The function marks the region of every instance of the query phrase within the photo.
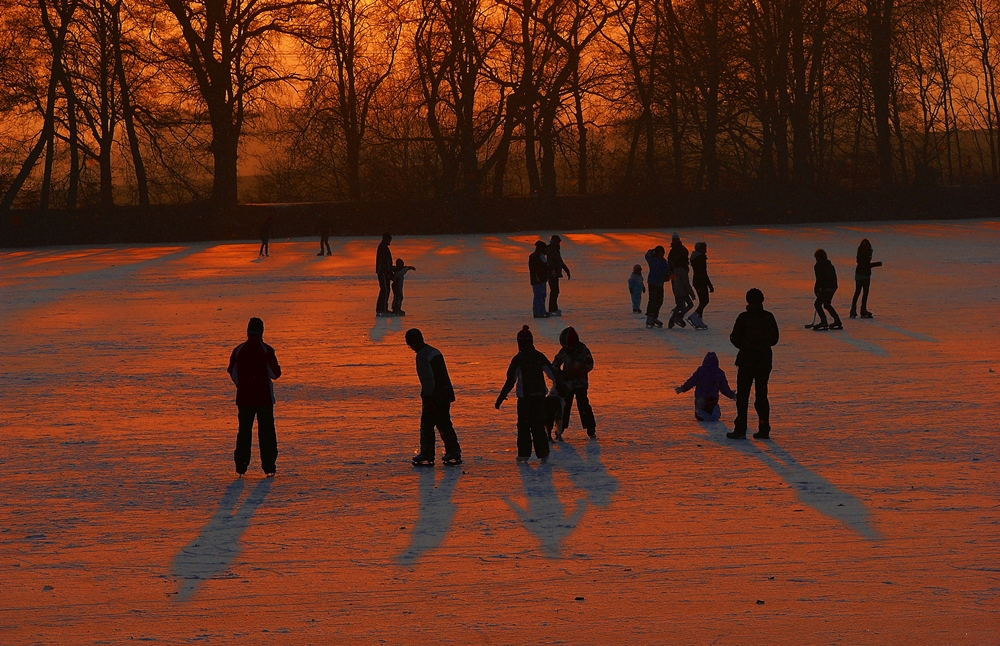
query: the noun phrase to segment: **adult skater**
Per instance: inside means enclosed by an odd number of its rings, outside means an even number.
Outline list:
[[[746,310],[737,317],[730,339],[732,344],[739,349],[735,363],[737,367],[737,395],[736,400],[737,416],[734,422],[734,430],[725,435],[731,439],[743,439],[746,435],[750,390],[754,383],[756,388],[755,407],[758,417],[758,430],[752,437],[759,439],[768,439],[770,432],[768,390],[768,381],[772,366],[772,348],[779,341],[779,331],[774,316],[763,308],[764,295],[758,288],[752,288],[746,294]]]
[[[329,240],[331,229],[329,222],[325,216],[321,216],[318,221],[317,226],[320,237],[320,250],[317,256],[332,256],[332,251],[330,247]]]
[[[528,260],[529,278],[533,293],[532,309],[534,318],[547,318],[551,315],[546,310],[546,289],[549,273],[546,255],[547,246],[544,241],[538,240],[535,244],[535,251],[530,255]]]
[[[694,252],[690,258],[690,262],[693,273],[692,280],[692,285],[697,294],[698,300],[698,308],[687,318],[696,329],[709,329],[703,318],[704,311],[710,300],[709,293],[714,293],[714,288],[707,271],[707,244],[703,242],[696,242]]]
[[[643,281],[641,265],[635,264],[628,280],[628,287],[632,302],[632,313],[642,314],[641,306],[642,294],[646,292],[646,288]]]
[[[376,309],[377,316],[385,316],[390,315],[388,303],[393,272],[393,260],[391,252],[389,248],[392,240],[392,235],[388,232],[383,233],[381,244],[377,246],[376,261],[376,272],[379,283],[379,291]]]
[[[271,236],[271,232],[273,220],[272,216],[267,216],[261,225],[259,232],[259,237],[261,241],[261,245],[259,251],[259,257],[269,257],[269,240]]]
[[[562,313],[558,306],[558,297],[560,292],[559,281],[564,270],[568,281],[572,278],[570,270],[561,257],[561,238],[557,235],[552,235],[546,250],[546,260],[549,273],[548,278],[549,294],[548,313],[552,316],[561,316]]]
[[[567,327],[561,332],[559,340],[562,347],[553,360],[553,366],[558,369],[565,385],[565,391],[562,422],[562,429],[567,428],[570,420],[572,403],[575,396],[581,423],[590,438],[596,437],[596,422],[588,396],[589,382],[589,374],[594,368],[594,361],[591,351],[580,339],[574,327]]]
[[[234,457],[237,474],[241,476],[246,473],[251,457],[253,423],[256,416],[258,429],[258,445],[262,469],[268,478],[275,475],[278,452],[273,409],[275,401],[272,380],[281,377],[281,370],[273,348],[262,341],[264,326],[262,319],[254,317],[249,320],[247,331],[247,341],[239,345],[233,350],[227,370],[237,388],[236,403],[238,407],[238,432]]]
[[[675,392],[680,394],[695,387],[695,418],[699,421],[718,421],[721,416],[721,409],[718,403],[720,393],[731,399],[736,399],[736,394],[730,387],[725,373],[720,367],[717,355],[713,352],[707,352],[702,364],[683,385],[675,388]]]
[[[856,287],[850,312],[850,318],[857,318],[857,307],[859,295],[861,295],[861,318],[873,318],[873,315],[867,308],[871,278],[871,268],[883,266],[883,262],[872,262],[873,250],[869,239],[863,239],[858,247],[856,259],[857,263],[855,278]]]
[[[405,333],[406,344],[416,353],[416,370],[421,386],[420,450],[413,458],[413,465],[433,465],[435,460],[435,426],[441,436],[445,451],[443,462],[447,465],[461,464],[461,448],[450,415],[450,406],[456,400],[452,383],[442,353],[426,343],[420,329],[412,328]]]
[[[815,277],[814,291],[816,298],[814,305],[820,319],[819,324],[814,325],[812,329],[817,331],[834,330],[842,330],[843,326],[840,317],[832,305],[832,299],[838,288],[836,271],[823,249],[818,249],[814,255],[817,261],[814,267]],[[824,309],[829,312],[833,319],[829,326]]]
[[[666,251],[659,245],[647,251],[645,257],[648,267],[647,284],[648,290],[646,327],[662,327],[663,323],[658,318],[664,297],[664,284],[668,276],[668,264],[664,256]]]
[[[533,446],[536,457],[544,462],[549,454],[549,447],[545,427],[547,386],[545,380],[546,375],[554,384],[557,380],[556,373],[551,363],[545,355],[534,348],[532,334],[528,325],[524,325],[517,335],[518,352],[511,361],[506,376],[506,380],[495,403],[495,408],[499,410],[511,390],[516,386],[517,406],[517,435],[518,461],[525,461],[530,458]]]
[[[671,248],[667,256],[667,260],[672,289],[675,301],[675,306],[672,311],[671,317],[668,323],[668,328],[672,328],[676,325],[683,327],[687,326],[684,321],[685,315],[693,306],[694,292],[691,287],[689,277],[689,251],[682,243],[678,233],[673,233],[671,243]]]

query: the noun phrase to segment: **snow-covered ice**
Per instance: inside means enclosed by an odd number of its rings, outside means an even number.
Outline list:
[[[0,251],[0,382],[5,400],[0,422],[0,643],[309,643],[893,643],[993,644],[1000,633],[1000,321],[1000,222],[964,221],[680,230],[687,245],[706,240],[715,292],[705,317],[710,330],[648,330],[632,311],[625,281],[647,247],[669,243],[670,231],[560,233],[573,278],[562,282],[562,319],[533,320],[525,264],[536,235],[397,237],[391,249],[418,270],[407,277],[404,318],[375,319],[374,239],[333,239],[334,256],[317,258],[317,240],[272,241],[270,258],[257,262],[257,242]],[[576,417],[547,464],[515,465],[515,405],[493,408],[520,326],[527,323],[550,358],[562,327],[573,324],[596,357],[590,390],[598,422],[598,441],[588,441]],[[771,381],[773,442],[727,440],[734,404],[723,399],[723,423],[694,422],[692,395],[673,392],[713,349],[735,385],[729,330],[752,286],[762,288],[782,330]],[[255,441],[249,477],[236,481],[232,461],[237,411],[225,366],[251,315],[261,317],[285,374],[276,383],[279,451],[277,479],[263,480]],[[414,325],[446,356],[459,397],[452,410],[464,453],[463,467],[413,468],[420,405],[413,356],[402,337]],[[821,246],[829,252],[842,284],[834,301],[847,328],[819,334],[802,327],[812,319],[812,251]],[[873,271],[870,320],[848,320],[856,244],[867,236],[884,266]]]

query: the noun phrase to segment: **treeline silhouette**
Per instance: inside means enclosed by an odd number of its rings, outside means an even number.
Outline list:
[[[48,210],[211,201],[222,206],[244,201],[274,202],[451,199],[603,194],[655,196],[741,191],[764,195],[821,195],[832,190],[995,183],[1000,175],[1000,104],[996,78],[1000,60],[1000,0],[370,0],[0,0],[0,215],[14,208]]]

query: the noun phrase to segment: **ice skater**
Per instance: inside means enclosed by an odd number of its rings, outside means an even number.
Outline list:
[[[763,308],[764,295],[758,288],[752,288],[746,294],[746,310],[737,317],[729,340],[738,350],[736,361],[737,370],[737,395],[736,400],[737,416],[734,422],[734,430],[725,435],[731,439],[742,439],[746,436],[750,390],[753,385],[756,389],[754,406],[758,416],[758,430],[752,437],[759,439],[768,439],[771,428],[769,418],[768,382],[773,362],[772,347],[779,342],[779,330],[774,316]]]
[[[403,290],[405,275],[410,271],[416,271],[416,268],[412,266],[406,266],[402,259],[397,259],[392,273],[391,288],[393,299],[391,313],[395,316],[404,316],[405,314],[401,307],[404,296]]]
[[[450,405],[456,401],[454,390],[443,355],[440,351],[425,343],[423,335],[419,329],[414,328],[406,331],[405,340],[407,344],[416,354],[416,370],[421,386],[420,450],[412,459],[414,466],[434,465],[436,440],[434,430],[436,426],[444,444],[443,462],[447,465],[457,465],[462,463],[460,445],[450,415]]]
[[[551,315],[546,309],[546,289],[549,273],[546,255],[547,246],[544,241],[538,240],[535,244],[535,251],[530,255],[528,260],[529,278],[533,293],[532,313],[534,318],[547,318]]]
[[[641,305],[642,299],[642,295],[647,291],[642,276],[642,268],[640,264],[635,264],[628,280],[628,287],[632,302],[632,312],[638,315],[642,313]]]
[[[545,400],[545,427],[549,442],[562,441],[562,436],[564,428],[563,423],[564,398],[565,394],[558,383],[554,383],[550,389],[549,393]]]
[[[837,330],[842,330],[843,326],[840,318],[832,304],[832,299],[838,288],[836,270],[823,249],[818,249],[814,255],[817,261],[814,267],[815,277],[814,291],[816,298],[814,305],[816,311],[821,321],[811,328],[816,331]],[[833,321],[828,324],[827,318],[824,309],[832,316]]]
[[[560,293],[559,281],[562,276],[562,272],[565,271],[567,280],[571,280],[571,274],[570,270],[561,257],[561,238],[557,235],[552,235],[549,244],[546,249],[546,262],[548,269],[548,282],[549,292],[548,313],[552,316],[561,316],[562,312],[558,306],[558,297]]]
[[[325,216],[321,216],[318,221],[317,226],[320,237],[320,250],[317,256],[331,256],[332,252],[329,241],[331,230],[330,224]]]
[[[276,460],[278,453],[274,417],[275,398],[272,380],[281,377],[281,370],[273,348],[263,342],[264,324],[260,318],[255,317],[248,320],[247,339],[233,350],[227,370],[237,388],[236,402],[238,409],[238,432],[234,457],[237,474],[241,477],[246,473],[251,457],[253,424],[256,417],[258,432],[258,445],[262,469],[267,477],[274,477],[276,470]]]
[[[695,294],[691,286],[689,278],[689,251],[682,243],[679,234],[673,233],[671,243],[671,248],[667,258],[672,291],[675,301],[675,306],[672,311],[671,317],[668,323],[668,328],[672,328],[676,325],[686,327],[685,316],[694,306],[693,301]]]
[[[712,422],[718,421],[721,416],[721,409],[718,403],[720,393],[731,399],[736,399],[736,394],[730,387],[725,373],[719,366],[719,361],[715,352],[707,352],[702,364],[683,385],[675,388],[675,392],[679,394],[686,392],[695,387],[695,417],[697,421]]]
[[[388,304],[389,295],[393,272],[393,260],[390,248],[392,237],[388,231],[383,234],[381,243],[378,245],[376,255],[376,272],[379,283],[379,291],[376,309],[377,316],[386,316],[390,315]]]
[[[871,268],[884,266],[882,262],[872,262],[873,250],[869,239],[863,239],[858,247],[856,261],[855,283],[856,287],[853,297],[850,313],[850,318],[856,318],[858,314],[857,307],[859,295],[861,295],[861,318],[873,318],[873,315],[867,308],[871,278]]]
[[[506,380],[495,403],[495,408],[499,410],[510,392],[516,385],[517,407],[517,435],[518,461],[526,461],[530,458],[533,446],[536,457],[545,462],[549,454],[549,447],[545,427],[545,415],[546,397],[549,390],[545,380],[546,375],[554,384],[558,379],[552,364],[545,355],[536,349],[533,344],[533,336],[528,325],[524,325],[517,335],[518,352],[511,361],[506,374]]]
[[[709,293],[714,293],[714,288],[707,271],[707,243],[698,241],[695,245],[695,250],[690,259],[691,268],[693,272],[692,285],[697,294],[698,302],[698,307],[687,319],[697,329],[708,329],[708,325],[704,321],[703,317],[705,309],[710,301]]]
[[[589,381],[589,374],[594,368],[594,361],[591,351],[579,338],[577,331],[572,327],[567,327],[560,334],[559,340],[562,347],[553,360],[553,366],[558,370],[565,388],[562,430],[568,427],[571,416],[572,401],[575,397],[581,423],[590,438],[596,438],[596,420],[588,397]]]
[[[648,267],[647,283],[648,287],[648,294],[646,316],[646,327],[663,327],[663,323],[658,318],[664,299],[664,284],[668,277],[668,263],[664,256],[666,251],[659,245],[647,251],[645,257]]]
[[[259,237],[261,241],[261,245],[259,251],[259,257],[269,257],[269,241],[271,236],[273,219],[272,216],[267,216],[261,225],[259,232]]]

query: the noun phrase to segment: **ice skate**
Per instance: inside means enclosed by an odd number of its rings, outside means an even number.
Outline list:
[[[591,429],[587,429],[587,435],[591,438],[596,438],[596,429],[594,428],[589,428]]]
[[[662,321],[658,319],[654,319],[654,325],[658,328],[662,328],[664,324],[663,323]]]
[[[668,329],[673,329],[675,326],[675,320],[672,316],[668,321],[667,325]]]
[[[527,462],[530,458],[530,456],[524,456],[518,455],[516,459],[517,462]]]
[[[746,435],[745,431],[743,432],[734,431],[726,433],[726,437],[730,439],[745,439]]]
[[[837,320],[830,324],[829,327],[830,330],[844,330],[843,325],[841,321]]]
[[[558,317],[562,316],[562,312],[563,311],[559,310],[548,311],[548,315]]]
[[[858,317],[857,311],[853,309],[852,309],[849,314],[849,317],[853,319]]]
[[[392,316],[405,316],[406,312],[402,310],[393,310],[391,313]]]
[[[414,466],[434,466],[435,462],[433,456],[428,457],[423,455],[424,454],[418,452],[413,456],[412,462]]]
[[[319,257],[325,256],[324,255],[324,254],[322,251],[316,255]]]
[[[462,464],[461,454],[445,454],[442,459],[443,465],[458,465]]]
[[[872,319],[874,315],[870,312],[865,311],[861,313],[861,318],[866,319]]]
[[[820,323],[812,326],[813,331],[826,331],[830,329],[830,326],[826,323]]]
[[[770,439],[769,435],[769,431],[764,431],[760,430],[757,432],[753,433],[752,437],[755,439]]]
[[[271,478],[275,477],[275,472],[268,472],[264,474],[266,478]]]
[[[688,320],[695,329],[703,330],[708,328],[707,324],[703,320],[697,313],[692,313],[688,318]]]
[[[642,313],[641,309],[634,309],[631,311],[635,314],[640,314]]]
[[[653,317],[649,316],[647,316],[646,320],[646,324],[645,322],[647,328],[651,328],[656,327],[656,321]]]

